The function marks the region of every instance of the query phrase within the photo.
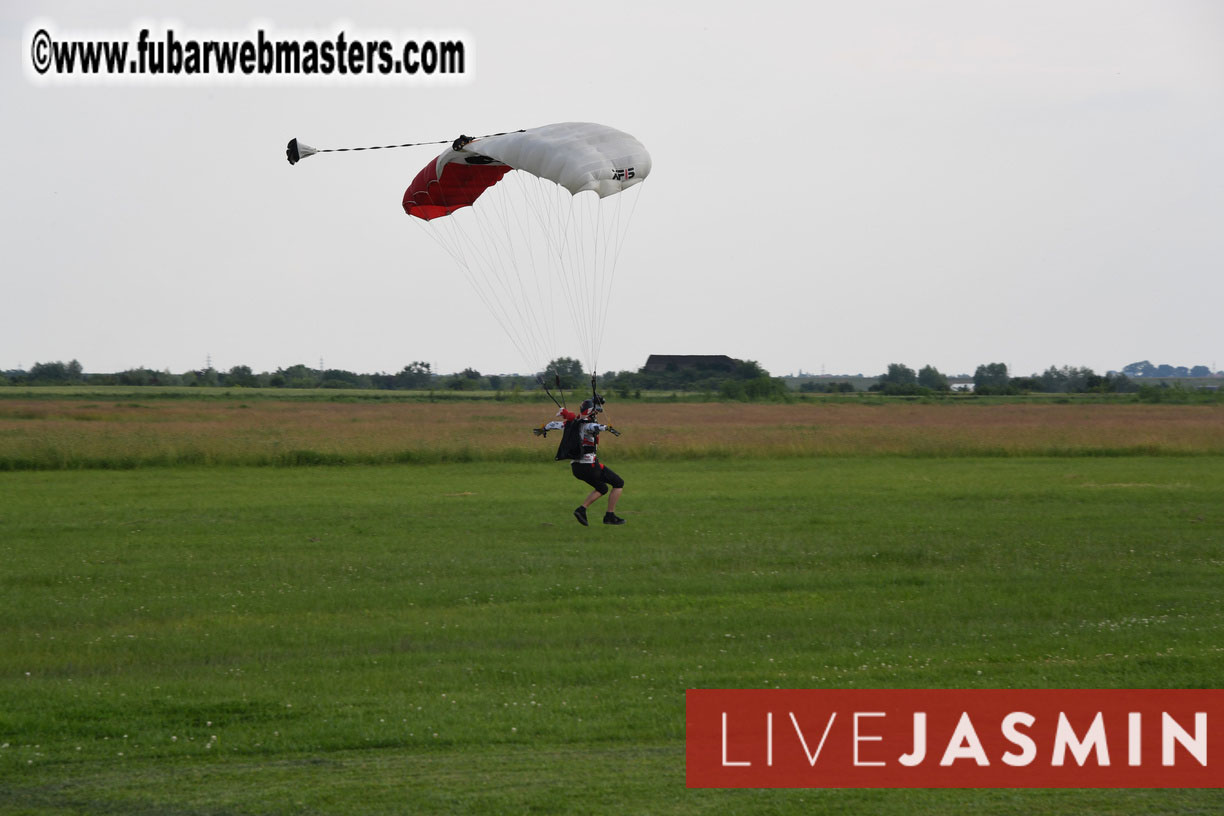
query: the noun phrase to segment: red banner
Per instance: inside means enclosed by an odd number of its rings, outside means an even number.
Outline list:
[[[686,785],[703,788],[1103,788],[1224,788],[1224,691],[1220,690],[687,690],[686,695]]]

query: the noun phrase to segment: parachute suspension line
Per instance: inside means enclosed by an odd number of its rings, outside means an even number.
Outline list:
[[[522,201],[530,201],[532,175],[512,171],[499,185],[486,191],[482,198],[482,216],[466,209],[432,223],[441,231],[445,222],[465,225],[453,234],[462,237],[481,262],[467,264],[468,281],[509,338],[530,370],[539,371],[547,357],[553,333],[550,310],[541,306],[550,295],[541,287],[548,283],[539,272],[539,266],[550,258],[546,247],[542,255],[538,245],[541,232],[523,212]]]
[[[563,219],[565,224],[565,241],[563,247],[567,255],[566,270],[569,276],[573,300],[571,315],[581,350],[581,356],[586,364],[590,363],[591,344],[589,334],[590,325],[589,302],[589,275],[583,243],[582,216],[581,203],[576,195],[570,202]]]
[[[498,186],[487,191],[482,201],[485,217],[466,221],[481,238],[471,240],[483,262],[478,265],[469,261],[467,268],[473,272],[472,285],[482,293],[482,299],[498,316],[504,331],[514,338],[526,363],[534,367],[563,353],[568,342],[558,343],[562,310],[570,317],[565,326],[590,373],[597,374],[601,347],[606,335],[619,258],[638,203],[639,189],[617,194],[615,203],[590,193],[572,195],[551,181],[515,170]],[[462,212],[451,217],[457,220],[470,213]],[[634,198],[629,204],[623,200],[626,194]]]
[[[608,249],[612,252],[610,264],[605,264],[610,272],[602,305],[602,311],[599,323],[599,333],[595,341],[597,347],[602,347],[613,287],[620,256],[646,180],[642,180],[630,190],[626,190],[616,196],[617,202],[614,222],[608,234]],[[628,194],[632,194],[632,202],[627,213],[622,222],[623,199]]]
[[[562,249],[565,259],[562,263],[568,279],[567,285],[571,301],[570,313],[585,362],[590,366],[594,355],[591,327],[592,277],[593,273],[586,250],[585,207],[595,195],[572,196],[566,211],[561,214],[564,225],[561,233],[564,238]]]
[[[572,199],[571,195],[553,182],[523,173],[511,173],[522,181],[514,186],[522,206],[513,208],[518,218],[528,220],[527,224],[519,223],[519,232],[537,237],[540,245],[529,244],[532,267],[537,273],[531,276],[530,287],[524,282],[521,287],[525,300],[534,305],[532,321],[537,324],[545,342],[535,362],[554,358],[561,347],[557,344],[558,310],[554,305],[557,288],[572,306],[573,301],[568,280],[564,276],[567,266],[557,253],[559,231],[555,214],[561,206],[562,197]],[[548,274],[538,274],[542,267]]]
[[[547,310],[541,309],[541,298],[543,294],[540,289],[538,268],[534,243],[531,239],[530,225],[524,222],[521,206],[513,206],[507,201],[501,211],[501,222],[508,238],[513,245],[517,236],[529,273],[525,280],[518,264],[519,251],[514,252],[516,283],[534,334],[537,339],[537,345],[531,365],[535,366],[541,362],[542,353],[550,344],[552,333]],[[521,199],[526,188],[524,173],[513,171],[514,180],[513,187]]]
[[[581,333],[588,365],[597,368],[597,353],[594,342],[594,319],[599,270],[595,260],[595,248],[592,244],[593,233],[591,226],[599,210],[599,198],[589,195],[582,201],[574,200],[571,245],[574,251],[575,267],[580,295],[580,310],[583,315]],[[592,202],[593,206],[588,209],[587,202]]]
[[[564,247],[567,240],[560,214],[563,197],[572,201],[572,196],[561,192],[561,188],[553,182],[544,179],[536,178],[535,187],[535,196],[531,206],[531,212],[545,240],[548,264],[550,274],[546,283],[551,293],[555,286],[560,292],[571,314],[576,302],[571,279],[566,274],[571,265],[565,262]]]
[[[531,210],[548,240],[548,247],[555,260],[554,277],[572,320],[572,328],[588,368],[598,373],[600,351],[606,332],[618,262],[632,215],[636,208],[638,191],[625,191],[635,199],[627,209],[621,193],[614,204],[585,193],[560,199],[557,195],[547,196],[542,194],[533,201]],[[557,189],[551,182],[536,179],[537,189]]]
[[[514,214],[515,222],[512,226],[516,233],[530,238],[524,244],[531,272],[525,280],[520,280],[519,286],[528,307],[539,343],[536,349],[535,364],[541,364],[553,359],[557,346],[556,317],[555,310],[552,306],[553,295],[547,274],[541,274],[541,267],[546,270],[552,265],[546,247],[541,245],[541,233],[533,227],[529,217],[530,198],[531,192],[539,193],[539,180],[529,174],[516,171],[517,181],[515,188],[518,198],[515,206],[508,208]]]
[[[598,350],[595,340],[599,333],[597,318],[604,271],[600,262],[601,248],[601,236],[599,228],[602,207],[598,205],[590,212],[581,212],[580,216],[585,219],[581,225],[583,231],[580,246],[584,248],[584,264],[590,270],[583,279],[589,282],[589,292],[586,297],[588,309],[588,341],[592,378],[598,366]]]
[[[477,219],[480,236],[489,251],[490,263],[486,270],[486,283],[490,290],[490,297],[501,306],[512,324],[520,327],[524,346],[530,350],[540,345],[536,323],[529,318],[530,303],[524,295],[518,253],[514,245],[514,232],[509,225],[509,215],[503,196],[493,199],[489,221]]]
[[[536,319],[541,327],[545,342],[539,362],[553,358],[557,348],[557,323],[553,282],[555,262],[552,255],[551,246],[552,237],[547,214],[555,204],[559,191],[557,185],[527,173],[515,172],[521,182],[515,187],[523,206],[514,208],[521,233],[540,236],[542,246],[536,247],[534,241],[528,244],[533,272],[531,299],[535,305]],[[542,266],[549,274],[538,274]],[[540,258],[535,257],[538,249]]]
[[[563,310],[571,341],[581,349],[579,355],[590,368],[596,368],[598,348],[593,320],[598,297],[593,283],[599,264],[591,261],[589,247],[592,218],[600,211],[594,194],[576,197],[554,182],[514,170],[498,185],[487,190],[481,200],[482,215],[467,208],[420,226],[456,261],[477,296],[530,369],[538,372],[546,362],[568,351],[557,340]],[[565,303],[565,309],[555,308],[555,300]]]
[[[615,236],[620,224],[620,216],[623,203],[623,193],[616,196],[615,206],[607,219],[599,223],[601,231],[598,249],[600,256],[598,266],[602,270],[601,287],[595,305],[598,310],[598,315],[595,320],[594,327],[596,334],[595,344],[597,348],[601,346],[606,327],[616,271],[614,249],[616,245]]]
[[[517,317],[516,325],[523,326],[524,337],[529,339],[531,348],[539,347],[538,323],[532,319],[534,308],[523,283],[523,276],[515,234],[522,231],[513,228],[511,215],[513,208],[507,206],[503,196],[495,200],[498,206],[493,211],[487,227],[488,240],[496,246],[496,241],[504,234],[506,251],[501,257],[501,262],[493,268],[500,273],[494,278],[501,290],[500,297],[512,306]],[[494,231],[494,226],[500,226],[501,234]],[[530,251],[525,260],[530,264]]]
[[[520,202],[510,200],[515,196],[521,199],[525,196],[527,187],[524,181],[529,175],[514,171],[512,183],[502,185],[504,194],[493,198],[494,207],[490,209],[488,222],[500,224],[507,250],[501,264],[493,268],[491,277],[500,286],[500,296],[512,304],[527,347],[532,355],[526,360],[532,368],[545,361],[553,338],[552,325],[548,311],[541,308],[542,293],[537,260],[537,234],[524,219]],[[489,229],[491,241],[499,236],[480,219],[481,226]],[[531,271],[524,276],[523,266]]]
[[[492,230],[483,218],[474,218],[471,212],[462,212],[445,219],[438,219],[421,226],[456,262],[464,272],[468,282],[523,359],[533,367],[537,364],[541,345],[534,322],[524,314],[530,304],[508,284],[508,278],[500,274],[500,270],[511,267],[517,262],[512,244],[515,230],[511,228],[502,229],[503,236]]]
[[[503,309],[499,309],[497,303],[490,299],[488,291],[480,285],[480,278],[473,268],[473,262],[465,251],[465,235],[460,228],[450,225],[441,228],[423,223],[418,227],[427,234],[445,251],[449,254],[463,271],[468,282],[487,309],[521,355],[527,358],[527,352],[523,347],[521,338],[512,329]],[[468,248],[475,253],[476,246],[468,239]]]
[[[576,197],[569,194],[553,182],[537,178],[537,196],[531,208],[546,242],[553,278],[565,301],[572,325],[585,355],[589,343],[584,336],[585,326],[583,320],[578,319],[584,301],[581,284],[582,271],[575,262],[574,247],[581,243],[572,240],[572,211]],[[568,207],[562,205],[563,197],[568,200]]]
[[[549,234],[555,238],[553,249],[555,260],[558,285],[565,299],[571,327],[579,346],[579,357],[586,357],[586,343],[583,335],[584,321],[579,317],[582,301],[580,286],[581,277],[580,271],[575,269],[575,261],[573,255],[573,243],[570,239],[574,202],[572,197],[563,207],[559,204],[550,214],[552,224],[549,228]]]

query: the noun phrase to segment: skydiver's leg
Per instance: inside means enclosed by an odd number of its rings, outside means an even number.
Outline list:
[[[612,513],[615,509],[616,505],[625,485],[624,480],[612,470],[604,466],[601,470],[601,475],[611,490],[609,494],[607,512]]]
[[[595,489],[587,496],[579,507],[575,509],[574,514],[580,523],[587,527],[586,509],[608,491],[608,485],[603,480],[599,470],[588,463],[573,462],[571,466],[574,476],[590,485]]]
[[[616,516],[614,511],[624,487],[625,481],[617,474],[605,466],[602,470],[602,476],[611,487],[608,497],[607,511],[604,518],[604,524],[625,524],[624,520]]]
[[[588,507],[602,496],[608,492],[609,486],[604,476],[603,469],[589,463],[573,462],[572,467],[573,475],[580,480],[585,482],[593,488],[592,492],[585,498],[582,504],[583,509]]]

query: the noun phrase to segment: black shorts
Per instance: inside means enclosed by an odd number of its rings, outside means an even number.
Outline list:
[[[590,485],[602,495],[607,493],[610,486],[614,488],[624,488],[624,480],[613,471],[600,463],[583,463],[575,461],[570,464],[574,476]]]

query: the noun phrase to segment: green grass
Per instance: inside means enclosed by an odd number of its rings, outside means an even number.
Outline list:
[[[579,527],[568,514],[584,491],[562,465],[500,463],[332,468],[200,468],[0,473],[0,812],[17,814],[448,813],[1218,813],[1224,806],[1221,790],[1079,791],[689,791],[684,788],[684,689],[689,688],[1217,687],[1224,672],[1224,468],[1219,457],[706,460],[698,463],[626,463],[625,528]]]

